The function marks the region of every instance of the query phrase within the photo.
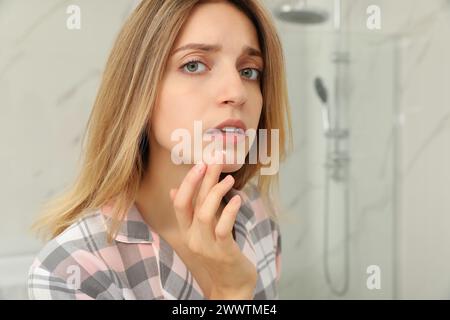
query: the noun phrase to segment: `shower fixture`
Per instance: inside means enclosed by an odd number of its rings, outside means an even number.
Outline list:
[[[332,61],[335,66],[335,98],[333,103],[329,103],[328,93],[323,81],[319,76],[314,81],[315,90],[322,104],[322,121],[324,133],[327,140],[326,144],[324,206],[324,235],[323,258],[324,273],[326,284],[335,295],[342,296],[348,291],[349,287],[350,268],[348,231],[349,227],[349,177],[348,173],[349,161],[348,151],[342,147],[344,141],[348,140],[348,129],[340,127],[339,119],[341,115],[340,104],[340,96],[341,67],[349,63],[348,52],[339,50],[341,35],[340,11],[341,0],[334,0],[334,26],[336,30],[336,47]],[[329,206],[330,198],[329,191],[331,182],[335,182],[338,190],[344,190],[343,203],[344,219],[343,223],[344,229],[344,265],[343,286],[338,289],[330,275],[329,255],[329,231],[330,209],[335,213],[339,212],[335,206]],[[274,9],[275,16],[282,21],[307,25],[323,23],[330,19],[329,13],[325,10],[308,5],[307,0],[298,0],[294,3],[284,3]]]
[[[328,20],[329,16],[327,11],[318,8],[312,7],[307,5],[307,0],[298,0],[293,4],[283,4],[275,9],[275,15],[280,19],[284,21],[303,24],[317,24],[322,23]]]
[[[314,82],[314,87],[315,85],[316,92],[320,99],[322,103],[322,112],[323,128],[326,135],[328,135],[330,131],[330,107],[328,103],[328,96],[327,91],[325,87],[321,78],[317,77]]]
[[[324,269],[325,277],[327,284],[333,293],[339,296],[343,295],[348,291],[349,285],[350,268],[349,241],[348,237],[349,231],[350,196],[349,191],[349,176],[348,171],[350,159],[346,150],[341,150],[340,142],[348,137],[348,130],[339,128],[338,117],[330,119],[331,108],[328,102],[328,91],[320,77],[316,77],[314,81],[315,90],[322,104],[322,115],[324,135],[327,139],[326,146],[326,156],[325,167],[326,169],[324,197],[324,247],[323,251]],[[344,285],[338,290],[334,284],[331,278],[328,259],[329,257],[329,241],[330,209],[336,209],[336,207],[330,208],[329,200],[330,198],[330,186],[332,180],[338,185],[342,186],[344,201],[344,223],[343,221],[345,239],[344,240]]]

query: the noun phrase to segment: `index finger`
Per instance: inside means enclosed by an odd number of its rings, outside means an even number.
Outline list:
[[[196,190],[205,172],[206,166],[204,163],[198,163],[197,165],[193,166],[186,176],[183,180],[174,197],[173,201],[176,217],[181,228],[185,229],[189,228],[192,222],[192,213],[193,215],[192,200]]]
[[[221,173],[223,168],[223,164],[219,163],[220,164],[212,164],[207,166],[206,172],[200,187],[196,200],[196,207],[198,207],[202,205],[212,187],[217,184]]]

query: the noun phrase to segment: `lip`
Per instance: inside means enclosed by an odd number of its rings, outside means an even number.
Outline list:
[[[224,121],[215,126],[214,129],[221,129],[225,127],[234,127],[242,129],[244,131],[246,131],[246,127],[244,123],[244,122],[239,119],[228,119]]]
[[[229,143],[233,144],[240,143],[245,140],[246,134],[246,127],[243,121],[239,119],[234,119],[230,118],[209,129],[204,133],[207,135],[212,135],[213,139],[221,139],[224,145],[229,145]],[[227,133],[220,131],[225,127],[234,127],[241,130],[241,132]]]

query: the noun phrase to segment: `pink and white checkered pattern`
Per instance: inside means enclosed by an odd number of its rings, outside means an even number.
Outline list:
[[[105,206],[82,217],[62,233],[47,243],[39,252],[29,270],[28,289],[30,299],[206,299],[201,288],[186,266],[177,254],[164,239],[155,232],[151,228],[143,219],[137,208],[133,204],[121,225],[120,231],[111,244],[107,244],[107,229],[110,218],[107,213],[108,208]],[[253,300],[278,299],[278,287],[281,271],[281,237],[279,224],[268,216],[257,189],[254,185],[248,184],[244,192],[233,189],[223,198],[227,202],[234,194],[240,194],[243,201],[235,222],[233,235],[241,250],[257,268],[259,276]]]

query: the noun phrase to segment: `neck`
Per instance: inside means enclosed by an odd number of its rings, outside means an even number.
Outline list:
[[[136,198],[136,206],[142,215],[147,224],[158,233],[173,233],[178,231],[178,224],[169,194],[170,188],[178,188],[186,175],[192,166],[192,164],[188,165],[185,164],[177,165],[172,162],[169,151],[154,143],[150,148],[149,157],[149,163],[147,169]]]

